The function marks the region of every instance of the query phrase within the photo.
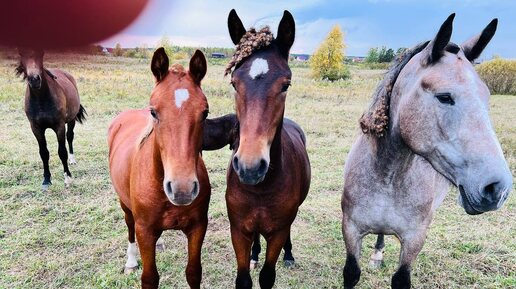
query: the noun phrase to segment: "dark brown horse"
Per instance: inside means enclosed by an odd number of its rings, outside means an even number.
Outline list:
[[[259,279],[261,288],[272,288],[275,280],[275,266],[281,250],[289,238],[291,225],[296,217],[298,209],[308,193],[310,182],[310,166],[305,146],[305,135],[297,124],[283,118],[287,91],[290,85],[291,73],[288,63],[289,51],[294,41],[295,31],[295,23],[291,14],[286,10],[279,24],[277,38],[275,39],[266,27],[258,32],[253,29],[246,31],[236,12],[232,9],[228,18],[228,26],[231,38],[237,49],[227,71],[234,67],[231,77],[231,82],[235,89],[236,111],[239,124],[238,140],[228,169],[226,197],[233,246],[237,257],[238,269],[236,281],[236,288],[252,288],[252,282],[249,272],[251,245],[257,234],[263,235],[267,242],[266,257]]]
[[[202,275],[200,253],[207,226],[207,215],[211,189],[206,168],[200,155],[204,122],[208,112],[208,104],[199,84],[206,73],[207,66],[205,56],[197,50],[190,60],[189,71],[185,71],[181,65],[174,65],[169,71],[169,60],[163,48],[159,48],[153,55],[151,69],[156,79],[156,85],[151,95],[149,109],[125,111],[116,117],[110,126],[108,135],[110,172],[114,189],[118,193],[128,229],[128,241],[126,272],[131,272],[138,266],[135,233],[143,262],[143,272],[141,278],[143,288],[157,288],[159,283],[159,275],[156,267],[155,256],[156,245],[163,231],[169,229],[182,230],[188,238],[188,263],[186,269],[187,281],[191,288],[199,288]]]
[[[58,153],[64,168],[64,181],[66,186],[70,185],[72,181],[72,176],[69,170],[68,163],[72,164],[76,164],[73,147],[74,129],[76,121],[82,123],[85,119],[86,111],[81,105],[76,83],[73,77],[68,73],[58,69],[46,69],[43,64],[44,51],[37,51],[29,49],[19,49],[21,59],[16,71],[17,75],[22,75],[24,80],[28,81],[25,97],[25,112],[29,120],[32,131],[38,142],[40,156],[43,162],[44,172],[44,179],[42,185],[42,190],[46,191],[51,183],[51,174],[49,168],[49,153],[47,146],[45,135],[46,128],[50,128],[56,133],[58,141]],[[69,155],[68,155],[65,142],[68,141],[69,149]],[[65,130],[65,124],[67,124],[67,130]]]

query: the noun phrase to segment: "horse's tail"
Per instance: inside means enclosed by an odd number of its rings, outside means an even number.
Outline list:
[[[83,123],[86,119],[87,112],[86,111],[82,105],[80,105],[80,109],[75,118],[75,120],[81,124],[83,124]]]

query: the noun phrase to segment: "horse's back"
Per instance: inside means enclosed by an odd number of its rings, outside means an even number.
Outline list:
[[[130,178],[132,161],[139,146],[139,142],[148,124],[149,119],[147,110],[129,110],[121,113],[112,121],[108,130],[109,164],[110,174],[115,191],[119,194],[121,200],[126,206],[130,208],[129,194],[130,186]]]
[[[308,194],[311,177],[311,171],[310,164],[306,147],[306,138],[304,133],[300,126],[295,122],[287,118],[284,118],[283,125],[283,129],[290,140],[284,143],[286,149],[292,162],[289,167],[294,170],[298,170],[297,174],[300,178],[299,181],[301,185],[301,204]]]

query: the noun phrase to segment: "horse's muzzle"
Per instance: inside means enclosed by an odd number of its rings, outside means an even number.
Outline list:
[[[40,89],[41,87],[41,77],[38,75],[29,75],[27,78],[29,86],[32,88],[36,89]]]
[[[476,198],[470,196],[463,186],[459,184],[459,190],[462,204],[466,212],[471,215],[481,214],[482,213],[499,209],[504,203],[507,199],[509,194],[512,187],[512,179],[500,179],[482,186]]]
[[[268,170],[268,164],[266,160],[262,159],[252,166],[246,166],[242,164],[238,157],[235,155],[232,162],[233,168],[237,174],[241,183],[249,185],[255,185],[263,181],[265,177]]]
[[[165,194],[166,194],[168,198],[171,203],[177,206],[185,206],[189,205],[196,199],[199,194],[199,185],[198,181],[192,182],[188,189],[183,187],[185,186],[180,186],[175,183],[170,181],[166,181],[164,185]]]

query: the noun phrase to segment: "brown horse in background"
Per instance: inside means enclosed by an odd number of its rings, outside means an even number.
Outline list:
[[[49,167],[49,154],[45,134],[46,129],[50,128],[56,133],[58,141],[58,153],[64,169],[64,181],[66,186],[71,185],[72,177],[67,163],[76,164],[73,147],[74,129],[76,121],[82,124],[85,119],[86,112],[80,102],[76,81],[69,73],[58,69],[46,69],[43,64],[44,51],[25,49],[19,49],[20,61],[16,71],[17,75],[22,75],[24,80],[28,83],[25,96],[25,112],[31,126],[32,131],[38,142],[40,156],[43,162],[44,172],[44,178],[41,190],[46,191],[51,184],[51,175]],[[66,140],[68,141],[69,155],[66,149]],[[64,129],[67,123],[67,130]]]
[[[204,123],[208,113],[208,105],[207,100],[201,89],[200,84],[206,73],[207,66],[205,56],[198,49],[190,60],[189,71],[185,71],[181,65],[174,65],[169,71],[169,60],[163,48],[159,48],[153,55],[151,69],[156,79],[156,85],[152,92],[148,109],[126,111],[117,116],[110,125],[108,136],[110,173],[114,189],[118,193],[128,229],[128,241],[126,272],[130,272],[137,268],[137,250],[135,240],[135,233],[143,262],[142,288],[157,288],[159,283],[159,275],[156,267],[155,258],[156,243],[164,230],[172,229],[184,231],[188,239],[188,263],[186,269],[187,281],[191,288],[200,288],[202,275],[201,260],[201,248],[206,231],[208,219],[207,215],[211,191],[208,175],[200,153],[201,149]]]
[[[298,209],[306,197],[310,183],[310,165],[306,150],[304,133],[295,122],[283,119],[287,91],[290,85],[291,73],[288,63],[289,50],[294,41],[295,31],[295,23],[291,14],[286,10],[279,24],[277,38],[273,39],[269,31],[263,29],[257,32],[253,29],[246,31],[236,12],[232,9],[228,18],[228,27],[233,44],[238,44],[236,53],[227,71],[236,66],[231,76],[231,82],[235,89],[236,111],[239,128],[231,161],[228,169],[226,199],[233,246],[236,254],[238,268],[236,283],[236,288],[252,288],[252,280],[249,272],[251,247],[256,236],[263,235],[267,241],[266,258],[259,277],[260,288],[273,288],[276,274],[275,266],[281,250],[289,238],[291,225],[296,217]],[[250,38],[254,38],[264,46],[244,57],[237,59],[251,48]]]

